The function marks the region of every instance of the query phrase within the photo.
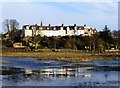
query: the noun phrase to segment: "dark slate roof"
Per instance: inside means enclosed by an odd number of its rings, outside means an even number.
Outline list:
[[[77,30],[84,30],[84,26],[76,26],[76,25],[73,25],[73,26],[70,25],[70,26],[63,26],[62,24],[61,26],[51,26],[51,25],[48,25],[48,26],[41,26],[36,24],[35,25],[25,25],[22,27],[26,29],[27,26],[31,27],[29,29],[32,30],[32,27],[39,27],[37,28],[38,30],[60,30],[61,27],[63,27],[64,30],[67,30],[67,27],[69,27],[70,28],[70,30],[74,30],[74,28],[75,26],[77,27]],[[41,27],[43,28],[41,29]],[[55,27],[56,29],[54,29]],[[36,28],[35,28],[36,29]],[[48,29],[49,28],[49,29]]]

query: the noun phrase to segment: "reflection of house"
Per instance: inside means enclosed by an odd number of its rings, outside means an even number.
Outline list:
[[[30,36],[28,37],[38,35],[50,37],[53,36],[74,36],[72,35],[80,36],[78,35],[86,36],[90,36],[96,32],[96,30],[89,27],[83,26],[77,26],[75,23],[74,26],[64,26],[64,24],[63,24],[60,26],[51,26],[50,24],[47,26],[43,26],[41,22],[41,25],[36,25],[38,24],[34,25],[24,25],[22,30],[23,32],[23,36],[25,37]]]
[[[67,76],[68,77],[68,76],[76,76],[77,78],[79,75],[80,77],[86,77],[87,78],[87,77],[91,77],[92,75],[88,73],[83,73],[83,72],[81,72],[82,70],[85,70],[85,68],[81,69],[80,68],[70,68],[70,67],[63,67],[63,68],[47,68],[47,69],[43,69],[40,71],[40,74],[42,74],[42,75],[47,75],[47,76]],[[81,70],[81,71],[80,70]]]
[[[28,69],[25,69],[25,74],[32,74],[33,73],[32,70]]]
[[[87,78],[87,77],[91,77],[92,75],[88,73],[83,73],[85,74],[80,74],[80,76]]]

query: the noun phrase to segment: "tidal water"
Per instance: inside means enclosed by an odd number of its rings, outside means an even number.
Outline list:
[[[0,75],[0,85],[3,86],[119,86],[120,82],[120,78],[119,74],[120,70],[120,60],[99,60],[94,62],[82,63],[77,63],[63,62],[47,60],[41,60],[30,58],[14,58],[2,57],[0,60],[0,65],[2,72]]]

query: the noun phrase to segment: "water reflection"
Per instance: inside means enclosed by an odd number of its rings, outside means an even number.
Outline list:
[[[29,69],[27,69],[25,70],[25,74],[37,74],[44,75],[49,77],[53,76],[52,77],[60,76],[61,77],[65,77],[63,76],[67,77],[71,76],[78,77],[78,76],[85,77],[89,77],[93,76],[89,73],[82,72],[84,71],[82,70],[83,68],[82,69],[79,67],[73,67],[75,68],[71,67],[62,67],[60,68],[50,68],[42,69],[38,71],[33,71]],[[88,69],[87,67],[86,69]],[[85,68],[84,67],[84,69],[85,69]]]
[[[4,61],[10,62],[9,63],[5,63],[4,67],[2,64],[2,68],[3,72],[1,76],[2,85],[5,86],[73,86],[71,85],[80,86],[102,86],[100,85],[107,86],[117,86],[120,82],[118,79],[118,72],[120,71],[109,70],[105,70],[106,68],[108,69],[108,67],[95,66],[91,65],[81,65],[81,63],[69,63],[65,62],[47,61],[43,61],[32,59],[22,60],[17,58],[13,58],[8,59],[4,59]],[[24,63],[28,63],[26,64],[23,64],[23,62],[24,60]],[[29,62],[31,63],[29,65],[28,61]],[[111,68],[112,67],[109,67],[110,70]],[[113,70],[114,68],[112,66]],[[16,62],[17,64],[14,63]],[[104,68],[104,70],[102,69]]]

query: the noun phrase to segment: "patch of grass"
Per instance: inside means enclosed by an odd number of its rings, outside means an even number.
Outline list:
[[[97,60],[110,60],[114,59],[118,60],[119,59],[120,61],[120,57],[118,57],[118,53],[95,53],[85,52],[87,53],[83,52],[55,52],[49,51],[51,52],[2,52],[2,56],[5,57],[24,57],[31,58],[35,58],[43,60],[54,60],[58,61],[73,62],[89,62]]]

